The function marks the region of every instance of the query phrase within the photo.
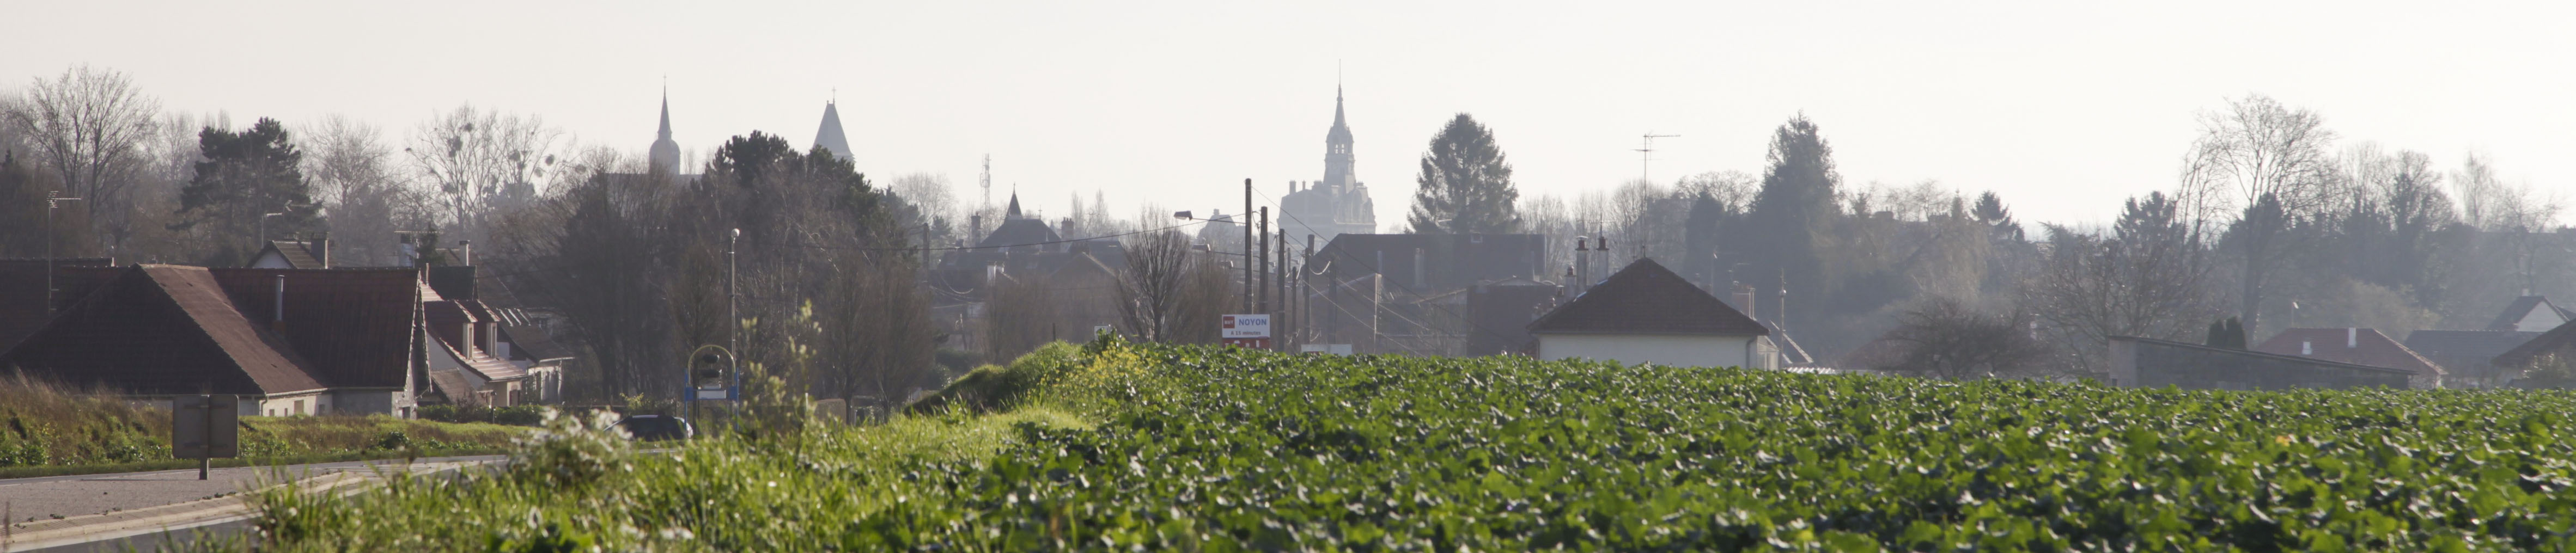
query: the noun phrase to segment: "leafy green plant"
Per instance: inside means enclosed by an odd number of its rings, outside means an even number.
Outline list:
[[[513,549],[571,543],[617,550],[1780,550],[1933,550],[2566,551],[2576,547],[2576,443],[2557,435],[2576,403],[2570,391],[2309,390],[2262,392],[2156,390],[2008,380],[1946,381],[1524,359],[1298,356],[1229,348],[1144,345],[1102,340],[1072,353],[1005,411],[899,417],[880,427],[807,426],[796,449],[775,447],[777,436],[718,436],[660,455],[628,454],[586,437],[545,443],[570,450],[518,469],[486,477],[404,480],[356,497],[263,504],[277,550]]]

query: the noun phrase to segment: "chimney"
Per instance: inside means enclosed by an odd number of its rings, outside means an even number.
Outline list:
[[[1419,290],[1425,289],[1426,285],[1425,280],[1426,258],[1424,249],[1419,248],[1415,248],[1413,252],[1414,254],[1413,267],[1413,287]]]
[[[313,254],[319,262],[322,268],[332,268],[329,245],[329,240],[326,236],[315,240],[312,245]]]
[[[1745,315],[1758,321],[1760,320],[1756,311],[1756,290],[1750,285],[1737,283],[1731,293],[1735,306],[1740,308]]]
[[[2301,356],[2308,356],[2313,355],[2313,343],[2309,341],[2301,341]]]
[[[2347,327],[2347,348],[2357,348],[2357,339],[2358,341],[2357,327]]]
[[[283,332],[285,328],[284,313],[283,307],[286,281],[285,275],[279,273],[275,278],[273,319],[271,325],[273,331]]]

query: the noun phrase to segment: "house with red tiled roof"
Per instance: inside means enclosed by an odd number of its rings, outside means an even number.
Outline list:
[[[1652,260],[1641,258],[1527,325],[1537,340],[1537,356],[1546,359],[1586,359],[1685,366],[1734,366],[1769,369],[1779,369],[1777,348],[1769,341],[1770,329]]]
[[[560,358],[513,350],[505,314],[471,298],[446,298],[430,286],[424,269],[408,267],[343,269],[211,268],[174,265],[140,265],[125,267],[57,267],[53,315],[49,319],[16,304],[0,305],[0,321],[32,317],[45,321],[0,355],[0,371],[15,370],[77,385],[99,385],[148,399],[180,394],[236,394],[244,397],[244,415],[383,414],[409,416],[417,405],[443,403],[506,405],[560,399]]]
[[[2408,387],[2420,389],[2441,388],[2447,370],[2393,339],[2369,328],[2292,328],[2248,349],[2254,351],[2279,355],[2291,355],[2351,364],[2400,370],[2409,372]]]
[[[0,356],[0,367],[78,385],[100,385],[145,398],[208,393],[242,395],[243,415],[287,415],[343,413],[410,414],[416,403],[420,313],[416,271],[401,268],[366,270],[217,269],[174,265],[66,268],[58,275],[57,314]]]

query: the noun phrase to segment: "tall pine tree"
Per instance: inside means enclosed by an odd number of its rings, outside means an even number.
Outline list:
[[[290,134],[274,119],[263,117],[243,132],[207,127],[200,132],[201,161],[195,164],[195,177],[181,190],[179,220],[169,226],[175,230],[197,230],[207,233],[214,245],[198,262],[216,266],[240,265],[260,250],[264,240],[293,236],[297,232],[321,229],[320,213],[311,196],[311,187],[299,169],[302,153],[292,142]]]
[[[1451,120],[1429,143],[1428,150],[1421,158],[1414,205],[1408,217],[1412,234],[1462,233],[1512,233],[1520,230],[1521,220],[1516,210],[1517,190],[1511,179],[1512,169],[1489,129],[1462,112]]]
[[[1777,279],[1790,295],[1817,299],[1834,286],[1824,271],[1822,256],[1841,214],[1835,199],[1840,180],[1832,159],[1830,145],[1821,137],[1818,127],[1802,114],[1779,126],[1769,147],[1766,171],[1760,188],[1744,221],[1744,231],[1727,234],[1729,249],[1742,255],[1751,272],[1745,276],[1749,282],[1764,283]],[[1800,319],[1814,321],[1816,313],[1812,309],[1797,311]]]

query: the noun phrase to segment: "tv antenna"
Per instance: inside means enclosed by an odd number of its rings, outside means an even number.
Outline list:
[[[992,187],[990,154],[985,154],[983,160],[982,171],[979,179],[983,194],[983,205],[987,207],[991,206],[990,192]]]
[[[1650,131],[1642,135],[1640,148],[1632,150],[1641,153],[1641,180],[1651,182],[1649,170],[1651,161],[1652,144],[1654,139],[1659,138],[1677,137],[1681,135],[1669,134],[1656,134]]]

